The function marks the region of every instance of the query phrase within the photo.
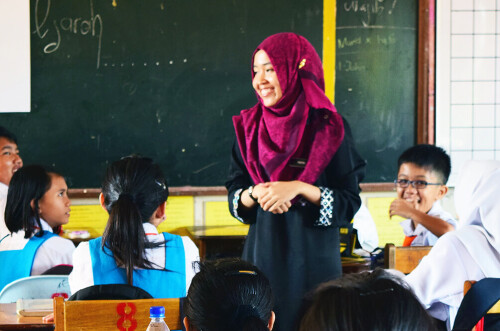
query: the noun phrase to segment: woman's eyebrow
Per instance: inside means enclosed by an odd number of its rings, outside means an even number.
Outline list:
[[[255,65],[253,66],[254,68],[260,66],[271,65],[271,62],[267,62],[267,63]]]

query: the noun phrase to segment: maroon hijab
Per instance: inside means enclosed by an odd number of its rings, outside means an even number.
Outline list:
[[[344,129],[341,117],[324,92],[324,78],[321,60],[312,45],[303,37],[293,33],[279,33],[266,38],[253,53],[251,66],[252,70],[255,53],[260,50],[265,50],[276,72],[283,95],[276,105],[266,108],[257,93],[258,103],[251,108],[243,110],[233,120],[237,139],[245,166],[255,184],[271,181],[281,181],[298,180],[313,184],[324,170],[339,147],[344,135]]]

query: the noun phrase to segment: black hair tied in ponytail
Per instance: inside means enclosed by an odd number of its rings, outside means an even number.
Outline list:
[[[103,235],[102,245],[107,247],[113,254],[115,260],[119,266],[123,266],[126,270],[128,283],[132,285],[134,267],[141,268],[152,268],[152,263],[145,258],[145,249],[161,246],[162,242],[151,243],[147,241],[142,224],[149,221],[158,207],[168,199],[168,190],[166,181],[158,165],[150,159],[131,155],[113,163],[107,169],[102,185],[102,191],[105,206],[109,214],[108,222]]]

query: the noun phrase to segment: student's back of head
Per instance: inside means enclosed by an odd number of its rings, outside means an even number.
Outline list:
[[[160,167],[147,157],[131,156],[112,163],[107,170],[102,185],[102,202],[109,214],[108,222],[103,235],[102,244],[111,250],[114,258],[118,265],[124,265],[126,270],[128,283],[132,285],[133,266],[140,268],[149,268],[153,265],[145,258],[145,249],[159,246],[164,243],[147,242],[142,224],[148,222],[159,206],[165,203],[169,194],[167,184]]]
[[[300,323],[300,331],[330,331],[379,330],[408,331],[435,330],[433,321],[406,284],[401,280],[395,278],[381,269],[377,269],[372,273],[366,272],[355,274],[348,274],[339,279],[321,284],[313,293]]]
[[[398,160],[398,168],[400,168],[403,163],[412,163],[436,174],[442,182],[443,185],[447,183],[451,170],[451,161],[449,155],[441,148],[433,145],[423,144],[419,144],[409,148],[402,153]]]
[[[259,269],[246,261],[234,259],[225,259],[216,261],[200,263],[200,272],[196,274],[191,283],[184,305],[185,318],[184,322],[188,331],[230,331],[243,330],[247,331],[267,330],[271,329],[274,322],[274,315],[272,311],[274,300],[269,282]]]

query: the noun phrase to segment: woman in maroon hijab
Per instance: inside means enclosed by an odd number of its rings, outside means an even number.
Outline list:
[[[258,266],[270,280],[277,301],[275,330],[293,330],[303,295],[320,283],[341,276],[339,228],[349,223],[360,205],[359,183],[364,176],[365,163],[355,150],[349,127],[326,96],[324,92],[324,79],[321,61],[313,46],[304,38],[294,33],[280,33],[269,37],[260,44],[252,56],[252,82],[259,102],[233,118],[236,134],[229,179],[226,184],[229,194],[230,211],[234,217],[250,226],[243,253],[244,259]]]

